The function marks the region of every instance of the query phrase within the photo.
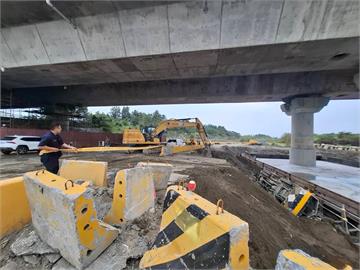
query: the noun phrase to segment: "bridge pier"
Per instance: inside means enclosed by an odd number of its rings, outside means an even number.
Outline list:
[[[290,163],[293,164],[303,166],[316,166],[316,154],[313,143],[314,127],[314,113],[319,112],[322,108],[328,104],[330,98],[318,96],[308,97],[296,97],[289,100],[282,104],[281,107],[282,111],[291,117],[291,138],[290,159]]]

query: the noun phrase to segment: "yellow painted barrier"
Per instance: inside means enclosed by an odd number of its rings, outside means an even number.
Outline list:
[[[112,224],[120,224],[125,221],[132,220],[142,215],[150,208],[154,207],[155,192],[152,171],[146,167],[135,167],[129,169],[121,170],[118,172],[115,178],[113,198],[112,206],[109,212],[104,218],[105,222]]]
[[[200,150],[205,148],[206,147],[202,144],[195,144],[197,145],[192,145],[174,146],[164,146],[161,150],[160,156],[165,156],[172,155],[178,153],[184,152],[188,152]]]
[[[239,218],[223,210],[220,200],[218,206],[213,204],[196,194],[176,186],[172,186],[167,189],[167,194],[165,199],[160,231],[151,249],[145,253],[140,263],[140,268],[153,269],[221,269],[225,268],[236,269],[249,269],[249,250],[248,245],[249,233],[248,224]]]
[[[92,196],[91,190],[82,185],[78,185],[69,180],[46,171],[28,172],[24,176],[25,186],[32,212],[32,221],[33,225],[41,239],[53,248],[59,251],[64,258],[78,269],[82,269],[88,265],[100,255],[112,242],[118,236],[118,230],[115,228],[98,220]]]
[[[155,188],[156,191],[160,191],[164,190],[164,192],[167,188],[169,179],[173,169],[173,165],[164,163],[146,162],[140,162],[135,166],[140,167],[147,167],[152,170],[154,184]]]
[[[81,180],[88,181],[97,186],[102,186],[107,187],[107,173],[108,163],[106,162],[91,161],[79,160],[62,160],[61,166],[58,174],[66,179],[75,180]]]
[[[311,198],[313,194],[313,193],[309,192],[306,192],[300,200],[292,211],[292,214],[296,216],[298,216],[307,204]]]
[[[17,177],[0,181],[0,238],[14,231],[18,230],[22,228],[31,221],[31,213],[29,205],[24,186],[23,177]]]
[[[336,270],[336,268],[326,263],[315,257],[309,255],[301,250],[297,249],[293,250],[287,249],[279,252],[275,269],[278,270],[299,269],[306,270]],[[343,269],[349,270],[353,269],[349,266],[347,266]]]
[[[162,146],[154,146],[134,147],[95,147],[79,148],[75,150],[73,149],[59,149],[59,151],[66,153],[79,153],[98,152],[113,152],[111,151],[128,152],[136,151],[151,150],[158,149],[160,150]],[[48,153],[54,152],[55,151],[41,150],[39,154],[40,155],[42,155]]]

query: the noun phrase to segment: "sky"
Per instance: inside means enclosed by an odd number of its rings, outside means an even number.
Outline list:
[[[233,103],[201,104],[167,105],[153,105],[129,106],[131,111],[135,110],[148,113],[158,110],[161,114],[165,114],[167,118],[180,118],[197,117],[205,124],[223,125],[226,129],[238,132],[243,135],[248,134],[266,134],[272,136],[279,137],[283,134],[291,131],[291,118],[281,111],[280,106],[283,102],[264,102],[262,103]],[[344,100],[340,101],[332,101],[318,113],[315,114],[314,123],[314,129],[315,133],[327,133],[345,131],[347,132],[360,133],[360,100]],[[108,113],[111,107],[89,107],[89,112],[96,112],[96,111]]]

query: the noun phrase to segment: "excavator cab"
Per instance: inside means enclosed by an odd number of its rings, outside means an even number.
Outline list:
[[[143,135],[145,139],[145,141],[150,142],[148,141],[152,141],[152,134],[155,129],[155,128],[151,126],[148,126],[144,127],[141,131],[141,132]]]

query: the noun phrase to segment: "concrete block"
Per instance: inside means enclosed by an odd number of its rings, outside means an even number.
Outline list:
[[[299,249],[291,250],[288,249],[280,251],[276,263],[275,270],[289,270],[287,269],[296,270],[311,270],[315,269],[322,270],[334,270],[337,269],[315,257],[312,257],[306,253]]]
[[[81,180],[88,181],[97,186],[107,186],[107,173],[108,163],[106,162],[93,161],[77,160],[63,160],[60,167],[59,174],[61,177],[75,181],[76,180]]]
[[[93,261],[111,244],[118,234],[118,230],[109,225],[98,220],[90,190],[81,185],[73,184],[68,180],[46,171],[38,171],[24,174],[24,181],[31,208],[33,225],[41,239],[53,248],[58,250],[64,258],[78,269],[82,269]]]
[[[77,18],[76,22],[78,29],[79,35],[81,40],[88,60],[102,59],[107,58],[119,58],[125,56],[125,52],[123,40],[118,17],[117,13],[111,13],[107,14],[102,14],[94,16],[83,17]]]
[[[220,33],[221,1],[207,1],[205,7],[205,2],[195,1],[190,1],[188,2],[172,4],[168,5],[168,14],[170,34],[170,48],[171,52],[178,52],[202,50],[213,49],[218,49],[220,44]]]
[[[16,61],[18,66],[27,66],[34,65],[49,64],[50,62],[45,49],[40,39],[36,25],[27,25],[25,26],[14,27],[6,28],[2,29],[3,38],[5,39],[6,43],[9,47]]]
[[[228,269],[249,269],[249,250],[248,246],[249,232],[248,224],[239,218],[227,212],[194,193],[177,186],[172,186],[168,188],[164,204],[162,219],[159,233],[153,244],[152,248],[145,253],[140,262],[140,268],[163,269]]]
[[[244,1],[238,0],[236,1],[224,1],[223,5],[221,31],[221,48],[238,47],[265,44],[270,44],[275,42],[276,34],[282,8],[283,1],[264,1],[258,0]]]
[[[107,222],[111,224],[122,224],[124,221],[133,220],[145,213],[149,209],[154,207],[154,194],[155,192],[152,171],[146,167],[135,167],[130,169],[120,170],[117,174],[115,179],[113,200],[111,209],[104,219]]]
[[[14,231],[19,230],[31,221],[31,213],[27,197],[23,180],[23,177],[17,177],[15,178],[0,180],[0,238]]]
[[[46,51],[51,63],[72,62],[78,61],[82,61],[86,60],[86,56],[82,47],[77,30],[64,20],[59,20],[43,23],[37,24],[37,28],[42,41],[45,47]]]
[[[154,183],[155,191],[166,190],[167,188],[168,182],[173,169],[173,166],[170,164],[161,163],[147,162],[140,162],[135,166],[138,167],[145,167],[150,169],[152,173]]]
[[[119,14],[125,47],[127,56],[135,56],[155,54],[162,54],[170,52],[169,45],[169,34],[167,16],[167,7],[163,5],[164,6],[145,7],[147,8],[135,9],[121,10]]]

